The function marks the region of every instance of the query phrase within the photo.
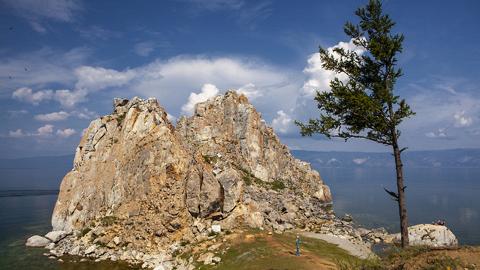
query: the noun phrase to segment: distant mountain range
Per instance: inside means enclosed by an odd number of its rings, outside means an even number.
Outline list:
[[[326,167],[338,168],[361,167],[394,167],[394,161],[393,156],[389,153],[348,152],[333,152],[313,151],[293,150],[292,153],[295,157],[308,162],[317,168]],[[419,151],[405,151],[402,159],[405,167],[418,168],[434,168],[438,167],[449,168],[480,168],[480,149],[453,149],[451,150]]]

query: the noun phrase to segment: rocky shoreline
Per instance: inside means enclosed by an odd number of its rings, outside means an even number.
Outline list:
[[[44,247],[50,251],[44,255],[62,262],[64,255],[69,255],[82,257],[96,262],[108,260],[113,261],[123,261],[142,268],[155,269],[173,269],[188,270],[195,269],[195,265],[201,264],[214,265],[221,262],[221,256],[225,251],[219,248],[228,240],[228,236],[239,231],[238,229],[224,230],[217,224],[211,224],[210,227],[198,220],[194,227],[200,228],[198,235],[192,243],[176,243],[161,252],[149,253],[132,249],[125,245],[120,237],[106,238],[101,226],[97,227],[82,235],[85,232],[77,231],[70,233],[59,231],[50,232],[44,236],[32,236],[27,241],[27,246],[36,247]],[[363,259],[377,257],[370,248],[375,244],[383,243],[390,244],[400,241],[398,234],[389,234],[384,228],[368,229],[358,227],[349,217],[339,218],[332,215],[314,232],[293,228],[279,230],[259,228],[263,230],[268,230],[268,234],[290,232],[299,233],[304,237],[317,238],[338,245],[353,255]],[[453,233],[447,227],[440,225],[420,224],[411,227],[410,237],[413,245],[429,246],[435,248],[447,248],[456,247],[458,243]],[[182,254],[191,254],[187,257],[178,255]]]

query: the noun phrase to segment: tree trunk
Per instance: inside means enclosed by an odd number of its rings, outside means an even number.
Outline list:
[[[399,213],[400,219],[401,241],[402,248],[409,246],[408,227],[408,220],[406,204],[405,197],[405,191],[403,175],[403,165],[401,159],[401,152],[399,148],[397,141],[395,137],[393,145],[393,149],[395,160],[396,170],[398,199]]]

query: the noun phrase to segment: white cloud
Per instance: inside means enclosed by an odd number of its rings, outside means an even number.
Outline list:
[[[237,92],[243,94],[251,101],[257,98],[262,96],[262,94],[253,83],[249,83],[241,87],[237,90]]]
[[[39,91],[34,92],[31,88],[26,87],[22,87],[22,88],[17,89],[13,92],[12,97],[13,98],[17,100],[33,104],[33,105],[37,105],[41,102],[46,100],[50,100],[53,96],[53,91],[49,90],[45,90]]]
[[[465,112],[466,111],[461,111],[454,114],[455,124],[456,127],[467,127],[471,126],[473,122],[472,118],[466,115]]]
[[[82,108],[71,112],[71,115],[75,116],[80,119],[87,119],[85,120],[97,118],[99,116],[97,112],[91,111],[86,108]]]
[[[83,102],[88,94],[87,90],[69,90],[65,89],[57,90],[45,90],[33,91],[31,88],[23,87],[18,89],[13,92],[12,97],[17,100],[35,105],[37,105],[44,101],[54,100],[60,103],[63,107],[70,108],[74,107],[78,103]]]
[[[71,136],[77,133],[76,132],[75,130],[70,128],[67,128],[62,130],[58,129],[56,132],[57,135],[61,137],[66,138]]]
[[[37,134],[35,135],[42,136],[47,136],[52,134],[54,126],[49,124],[47,124],[37,129]]]
[[[323,68],[319,53],[313,53],[307,61],[307,66],[303,71],[307,78],[303,86],[303,94],[309,97],[313,97],[316,93],[316,91],[322,92],[326,92],[330,91],[330,82],[336,77],[342,80],[346,80],[347,76],[344,74],[339,74],[329,70]],[[342,48],[348,51],[353,51],[360,55],[364,53],[364,49],[356,46],[353,42],[353,39],[348,42],[340,42],[336,45],[328,48],[326,50],[334,55],[339,56],[333,50],[336,48]]]
[[[363,164],[368,161],[368,158],[356,158],[352,160],[355,164],[359,165]]]
[[[191,93],[188,99],[188,102],[182,106],[182,112],[186,114],[186,115],[190,115],[193,114],[195,106],[198,103],[203,102],[207,100],[212,97],[216,96],[219,92],[218,88],[215,85],[211,84],[204,84],[201,89],[201,92],[197,94],[198,93]]]
[[[448,137],[446,132],[445,128],[441,128],[436,131],[426,133],[425,136],[429,138],[446,138]]]
[[[57,121],[61,121],[67,119],[70,115],[70,114],[64,111],[60,111],[58,112],[54,112],[46,114],[39,114],[34,116],[35,119],[41,121],[48,122]]]
[[[75,13],[81,9],[80,1],[66,0],[45,0],[41,1],[29,0],[4,0],[2,1],[12,8],[18,16],[25,18],[31,25],[34,30],[38,32],[45,32],[46,30],[41,22],[46,19],[58,22],[70,22],[74,21]]]
[[[28,135],[24,133],[22,129],[18,129],[14,131],[9,131],[9,133],[8,137],[15,138],[21,138],[26,136]]]
[[[293,123],[293,119],[287,114],[282,110],[281,110],[277,112],[277,117],[272,120],[272,126],[276,132],[278,132],[282,134],[286,134],[287,133],[292,129]]]
[[[136,74],[131,70],[122,71],[118,71],[111,69],[107,69],[100,67],[83,66],[78,68],[74,71],[77,79],[76,89],[86,89],[89,91],[100,90],[112,86],[116,87],[124,85],[134,78]]]
[[[72,108],[73,107],[77,104],[86,100],[86,96],[89,95],[87,91],[82,89],[80,90],[73,90],[63,89],[61,90],[56,90],[55,92],[54,99],[60,103],[62,107],[68,108]]]

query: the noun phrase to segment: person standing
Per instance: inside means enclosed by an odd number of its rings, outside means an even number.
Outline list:
[[[296,256],[300,256],[300,245],[301,241],[299,235],[297,235],[296,238]]]

